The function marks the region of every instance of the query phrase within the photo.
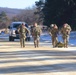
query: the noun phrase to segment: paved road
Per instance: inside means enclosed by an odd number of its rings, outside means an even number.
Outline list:
[[[34,48],[32,41],[30,44],[30,42],[26,42],[26,47],[24,48],[20,48],[20,44],[17,40],[17,42],[13,42],[3,41],[1,42],[0,43],[0,75],[22,75],[20,74],[25,75],[76,75],[76,47],[64,48],[53,48],[48,44],[47,46],[47,43],[40,43],[40,47],[38,48]],[[0,40],[2,40],[1,38]]]

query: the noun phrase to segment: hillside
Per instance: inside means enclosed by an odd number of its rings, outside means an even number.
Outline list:
[[[6,8],[0,7],[0,13],[3,11],[7,14],[10,19],[12,17],[19,14],[20,13],[22,13],[20,12],[24,10],[22,9],[18,9]]]

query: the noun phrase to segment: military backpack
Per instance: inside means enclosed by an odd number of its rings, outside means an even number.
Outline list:
[[[35,36],[39,35],[40,37],[40,28],[39,27],[35,27],[33,30]]]

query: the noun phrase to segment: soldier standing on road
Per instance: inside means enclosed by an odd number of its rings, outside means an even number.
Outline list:
[[[63,37],[64,47],[68,48],[66,47],[68,47],[69,37],[71,30],[70,24],[69,26],[66,22],[61,29],[62,39]]]
[[[39,47],[39,43],[40,37],[41,31],[42,33],[41,29],[37,24],[36,22],[31,30],[31,33],[34,40],[34,44],[35,48],[38,47]]]
[[[27,30],[29,34],[30,32],[27,28],[27,26],[26,28],[24,23],[22,23],[19,28],[18,30],[20,35],[20,43],[21,47],[25,47],[25,44],[26,34]]]
[[[58,28],[56,24],[51,24],[51,28],[49,29],[49,33],[52,39],[52,43],[53,47],[54,48],[58,42],[57,33],[58,35]]]

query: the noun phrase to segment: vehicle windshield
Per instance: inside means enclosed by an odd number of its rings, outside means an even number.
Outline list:
[[[17,28],[22,24],[13,24],[13,28]]]

